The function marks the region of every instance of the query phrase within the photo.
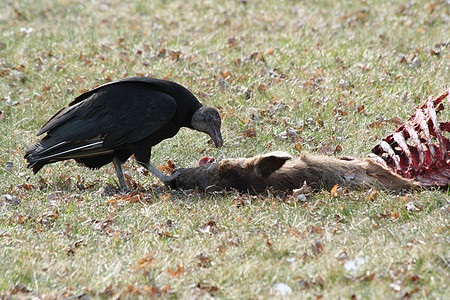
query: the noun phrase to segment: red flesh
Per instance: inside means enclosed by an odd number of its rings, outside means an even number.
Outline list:
[[[215,160],[214,158],[206,157],[202,157],[199,162],[198,164],[199,166],[201,165],[205,165],[213,163]]]
[[[398,127],[394,132],[373,148],[370,157],[381,163],[400,175],[406,178],[415,179],[425,186],[446,186],[450,185],[450,142],[443,134],[443,132],[450,132],[450,122],[439,122],[436,114],[444,108],[443,101],[449,94],[450,90],[448,90],[437,98],[432,96],[428,98],[424,104],[412,115],[406,123]]]

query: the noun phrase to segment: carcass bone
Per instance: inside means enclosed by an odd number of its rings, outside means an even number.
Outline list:
[[[422,106],[416,109],[415,113],[403,124],[396,129],[393,134],[389,135],[373,148],[369,157],[391,169],[396,173],[406,178],[418,181],[424,186],[438,186],[442,187],[450,185],[450,140],[444,136],[443,132],[450,132],[450,122],[440,122],[437,117],[437,113],[444,109],[444,105],[443,101],[449,94],[449,89],[437,98],[430,96]]]

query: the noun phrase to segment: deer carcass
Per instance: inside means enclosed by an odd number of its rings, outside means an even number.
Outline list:
[[[260,193],[271,187],[277,190],[288,190],[302,187],[304,182],[315,188],[331,189],[336,185],[352,188],[364,188],[373,187],[391,190],[397,190],[409,189],[420,186],[425,187],[447,187],[450,183],[450,141],[444,134],[450,133],[450,122],[440,122],[437,117],[439,112],[444,109],[444,100],[450,94],[449,90],[437,97],[429,97],[423,105],[417,109],[407,122],[400,126],[391,134],[374,147],[368,158],[362,159],[338,159],[330,157],[304,154],[298,159],[292,160],[290,155],[284,152],[274,152],[249,158],[224,159],[214,164],[211,159],[201,159],[206,163],[194,168],[180,169],[174,172],[165,183],[173,188],[184,189],[196,188],[207,191],[236,189],[243,192]]]
[[[195,188],[205,191],[212,191],[236,189],[242,192],[261,193],[270,188],[277,190],[291,190],[299,188],[306,182],[310,186],[316,188],[324,188],[330,190],[336,185],[359,189],[368,188],[373,186],[379,188],[393,190],[411,189],[417,185],[415,181],[403,178],[369,158],[361,159],[342,160],[330,157],[304,154],[298,159],[294,160],[287,152],[272,152],[250,158],[238,158],[224,159],[216,163],[210,163],[191,168],[180,169],[174,172],[167,183],[171,188],[184,189],[191,189]]]

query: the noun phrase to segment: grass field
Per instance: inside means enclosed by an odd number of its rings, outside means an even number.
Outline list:
[[[450,297],[449,191],[423,190],[404,195],[394,195],[380,191],[348,191],[336,196],[321,190],[304,201],[269,194],[259,197],[233,193],[208,195],[167,190],[154,177],[141,175],[134,160],[129,160],[124,168],[138,185],[132,194],[119,195],[113,166],[91,171],[71,161],[49,165],[34,176],[23,159],[25,148],[37,140],[36,133],[53,114],[79,94],[104,83],[129,76],[151,76],[173,80],[189,88],[204,103],[218,108],[223,118],[224,147],[216,149],[204,134],[182,129],[177,136],[153,148],[152,164],[163,167],[169,159],[181,167],[195,166],[202,156],[245,157],[280,149],[298,157],[299,151],[364,157],[381,138],[391,133],[398,120],[406,120],[426,97],[439,94],[449,88],[450,76],[449,30],[450,6],[447,1],[308,1],[146,1],[5,0],[0,7],[0,298],[133,298],[137,297],[253,299],[284,298],[303,299],[371,299],[420,298],[443,299]],[[297,132],[295,138],[282,135],[288,130]],[[450,120],[450,108],[440,118]]]

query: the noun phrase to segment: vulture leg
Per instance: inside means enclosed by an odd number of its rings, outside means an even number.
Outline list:
[[[127,190],[128,188],[126,184],[126,183],[122,168],[122,163],[117,157],[113,157],[113,162],[115,169],[119,182],[120,186],[122,190]]]
[[[140,165],[144,167],[165,184],[168,180],[170,178],[160,171],[150,163],[151,153],[151,149],[152,148],[148,147],[148,142],[144,140],[141,144],[135,143],[134,146],[133,153],[136,160]]]
[[[165,183],[169,180],[169,176],[166,175],[160,171],[156,168],[149,162],[147,166],[148,170],[152,173],[159,179],[164,183]]]

